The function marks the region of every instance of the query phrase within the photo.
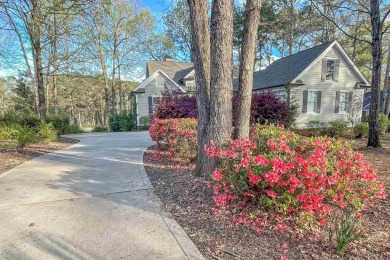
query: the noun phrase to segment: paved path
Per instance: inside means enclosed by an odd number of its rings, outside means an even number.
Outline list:
[[[133,132],[131,133],[102,133],[74,135],[80,143],[54,153],[46,155],[24,163],[0,176],[0,259],[203,259],[196,247],[177,223],[165,213],[161,213],[158,201],[152,192],[151,185],[142,163],[144,149],[152,144],[147,132]]]

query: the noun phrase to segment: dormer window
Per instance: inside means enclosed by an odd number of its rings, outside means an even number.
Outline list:
[[[156,87],[164,87],[165,81],[163,77],[159,76],[156,78]]]
[[[335,60],[327,60],[326,67],[326,80],[329,80],[334,81],[335,67]]]

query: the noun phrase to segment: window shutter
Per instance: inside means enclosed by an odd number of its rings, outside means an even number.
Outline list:
[[[327,59],[325,58],[323,59],[322,60],[322,69],[321,76],[321,80],[323,83],[326,79],[327,63]]]
[[[319,113],[320,113],[321,103],[321,97],[322,91],[317,91],[317,103],[316,112]]]
[[[340,97],[340,91],[336,91],[336,96],[335,109],[335,113],[339,113],[339,109]]]
[[[303,92],[303,100],[302,113],[305,114],[307,113],[307,108],[308,96],[308,92],[309,91],[305,90]]]
[[[347,107],[347,112],[350,113],[351,111],[352,106],[352,102],[353,92],[349,92],[348,95],[348,100],[347,98],[348,102]]]
[[[148,96],[148,101],[149,111],[149,115],[152,115],[153,113],[153,103],[152,96]]]
[[[339,76],[340,64],[340,60],[335,60],[335,66],[334,77],[334,81],[337,82],[339,81]]]

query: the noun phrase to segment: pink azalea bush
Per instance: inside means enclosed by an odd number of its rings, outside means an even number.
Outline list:
[[[328,216],[337,207],[350,207],[357,211],[361,211],[375,198],[385,198],[384,183],[377,180],[377,170],[370,168],[369,164],[363,161],[363,157],[361,153],[353,151],[350,143],[325,137],[309,138],[304,138],[284,128],[273,126],[257,126],[253,128],[249,138],[237,140],[231,140],[222,147],[216,147],[213,143],[205,148],[208,156],[218,158],[220,165],[212,174],[212,179],[210,186],[213,190],[217,213],[223,210],[230,210],[235,213],[233,219],[233,223],[254,227],[257,232],[266,224],[269,216],[279,219],[284,215],[294,219],[301,225],[320,223],[326,225]],[[275,228],[282,233],[286,227],[285,223],[278,222]],[[269,212],[259,216],[258,212]]]
[[[150,135],[153,141],[157,142],[157,147],[160,151],[164,150],[168,151],[169,157],[173,162],[180,163],[185,163],[192,162],[196,159],[197,143],[197,122],[195,119],[185,118],[178,119],[167,119],[161,120],[156,118],[149,129]]]

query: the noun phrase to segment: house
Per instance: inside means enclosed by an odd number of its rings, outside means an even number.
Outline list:
[[[152,114],[160,99],[162,91],[166,88],[187,94],[191,94],[195,93],[195,77],[194,79],[195,72],[193,63],[189,62],[178,62],[168,56],[162,61],[155,60],[151,61],[147,61],[146,68],[146,79],[137,87],[132,92],[133,98],[137,105],[137,124],[139,124],[139,118],[143,116],[147,116]],[[233,78],[238,77],[238,67],[235,66],[233,72]]]
[[[357,104],[358,108],[354,113],[359,113],[359,116],[354,115],[355,118],[361,118],[364,91],[370,84],[345,51],[338,41],[333,41],[297,53],[277,60],[271,64],[265,69],[254,73],[253,87],[253,91],[257,93],[271,91],[291,105],[295,104],[298,108],[298,114],[296,122],[296,127],[301,128],[305,128],[310,121],[319,121],[325,123],[340,119],[348,121],[352,113],[351,108]],[[237,90],[238,81],[235,80],[233,88]]]
[[[326,123],[339,119],[348,121],[351,114],[351,107],[356,100],[361,100],[358,110],[361,118],[364,89],[370,88],[370,84],[345,51],[338,41],[332,41],[277,60],[270,64],[266,69],[254,72],[253,89],[255,93],[272,91],[280,98],[286,101],[290,106],[294,105],[298,106],[298,114],[296,122],[296,127],[303,128],[311,121],[318,121]],[[146,79],[132,92],[137,104],[138,118],[152,114],[155,107],[158,103],[164,87],[177,90],[184,93],[193,93],[195,89],[194,69],[192,63],[184,62],[177,62],[168,57],[163,61],[148,61],[146,69]],[[237,92],[238,80],[238,68],[235,67],[233,73],[233,90]]]
[[[369,116],[369,112],[371,103],[371,92],[366,92],[364,95],[363,103],[362,116],[363,118]],[[386,96],[387,96],[384,91],[380,91],[379,102],[379,107],[382,112],[383,107],[384,108]]]

